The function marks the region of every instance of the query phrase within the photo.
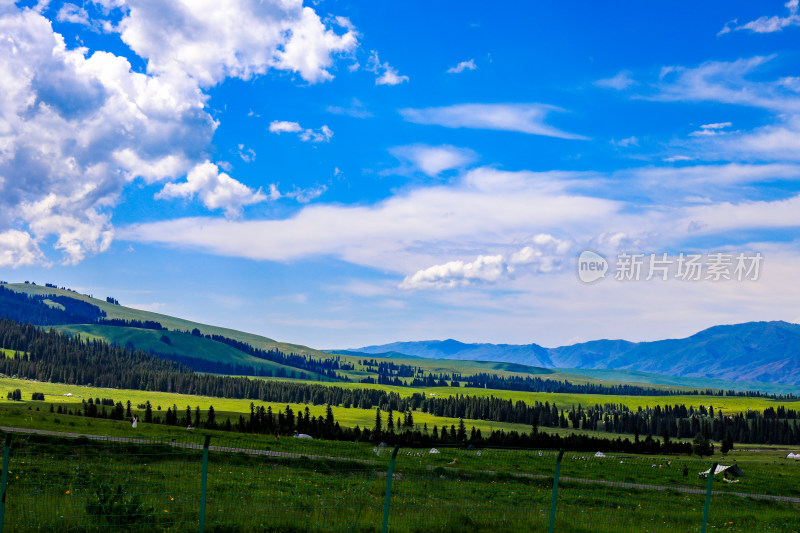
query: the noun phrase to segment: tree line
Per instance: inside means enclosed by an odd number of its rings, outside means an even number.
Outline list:
[[[101,387],[138,389],[208,396],[318,405],[328,404],[367,409],[378,407],[386,411],[423,411],[442,417],[467,418],[524,424],[532,426],[558,427],[683,438],[706,432],[713,439],[723,439],[730,432],[736,442],[800,444],[800,427],[797,410],[772,408],[733,415],[682,406],[658,406],[634,412],[624,407],[611,404],[584,409],[580,406],[567,411],[548,403],[515,401],[489,397],[459,395],[443,398],[430,398],[418,392],[404,399],[400,394],[371,389],[345,389],[341,387],[291,382],[256,380],[240,377],[196,373],[184,365],[156,357],[150,354],[97,341],[86,341],[57,332],[2,319],[0,323],[0,345],[15,351],[14,357],[0,360],[0,373],[44,381]]]

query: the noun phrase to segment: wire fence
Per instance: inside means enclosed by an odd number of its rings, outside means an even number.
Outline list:
[[[6,432],[2,442],[3,471],[0,486],[0,531],[238,531],[587,531],[733,531],[800,532],[800,487],[797,472],[766,468],[720,470],[715,463],[687,458],[591,454],[580,452],[462,447],[398,447],[372,444],[299,439],[213,437],[195,434],[158,438],[68,437]],[[704,477],[701,473],[714,467],[718,474]]]

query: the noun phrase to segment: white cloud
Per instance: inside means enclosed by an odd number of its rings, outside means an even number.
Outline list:
[[[109,215],[125,183],[140,176],[150,182],[172,178],[181,174],[209,143],[216,124],[204,110],[206,97],[194,86],[169,84],[164,80],[133,72],[127,60],[105,52],[96,52],[88,56],[84,48],[68,50],[61,36],[52,32],[51,23],[32,10],[9,9],[0,19],[0,34],[5,36],[0,42],[0,136],[0,231],[14,228],[28,231],[37,243],[49,235],[57,236],[55,248],[64,251],[64,261],[73,263],[107,248],[113,233]]]
[[[435,265],[419,271],[412,275],[405,278],[399,287],[403,289],[441,288],[451,288],[473,284],[477,282],[495,282],[508,274],[508,268],[502,255],[494,255],[490,256],[478,256],[473,262],[451,261],[441,265]]]
[[[89,23],[89,19],[87,11],[83,8],[70,3],[63,4],[56,17],[59,22],[68,22],[77,24],[88,25]]]
[[[280,121],[276,120],[271,122],[268,128],[270,132],[278,134],[286,132],[294,133],[303,131],[303,129],[298,122]]]
[[[323,125],[320,129],[316,130],[303,128],[298,122],[280,121],[276,120],[271,122],[268,129],[272,133],[278,134],[285,133],[298,133],[299,138],[305,142],[329,142],[333,136],[333,132],[327,125]]]
[[[357,118],[367,118],[372,116],[372,114],[359,99],[353,98],[351,101],[349,106],[328,106],[327,111],[334,114],[345,115]]]
[[[691,136],[713,136],[728,133],[728,132],[722,131],[732,126],[732,122],[726,122],[722,123],[716,123],[701,125],[699,130],[690,133]]]
[[[281,193],[277,185],[272,183],[270,186],[270,191],[266,199],[273,201],[282,198],[291,198],[302,204],[308,203],[319,197],[327,191],[327,185],[322,185],[306,188],[296,188],[287,193]]]
[[[293,198],[300,203],[308,203],[319,197],[327,191],[327,185],[319,185],[319,186],[302,189],[296,189],[284,195],[286,197]]]
[[[512,131],[570,139],[586,139],[582,136],[568,133],[547,125],[545,121],[547,114],[553,111],[564,111],[557,107],[543,104],[460,104],[446,107],[418,109],[407,108],[400,111],[405,120],[420,124],[438,125],[451,128],[470,128]]]
[[[434,177],[447,170],[463,167],[475,161],[478,157],[473,151],[448,145],[437,146],[419,145],[410,145],[392,148],[390,152],[396,157],[408,161],[428,176]]]
[[[241,0],[218,2],[175,0],[167,4],[150,0],[128,0],[126,14],[117,26],[122,38],[136,53],[148,60],[148,72],[172,76],[190,76],[203,86],[215,85],[227,77],[249,78],[273,69],[297,72],[306,82],[315,83],[332,79],[331,69],[335,55],[353,53],[358,46],[358,34],[346,18],[333,19],[333,23],[345,31],[340,34],[326,27],[313,9],[302,5],[302,0],[269,1]]]
[[[709,205],[691,206],[686,209],[683,217],[679,220],[678,225],[686,231],[703,234],[714,234],[734,230],[795,228],[800,227],[800,196],[794,196],[789,198],[773,201],[754,201],[722,202]]]
[[[762,16],[757,19],[741,25],[737,25],[738,21],[736,20],[727,23],[717,35],[720,36],[734,31],[747,30],[756,33],[769,33],[778,32],[788,27],[795,26],[800,26],[800,16],[798,13],[798,0],[789,0],[784,6],[788,11],[787,17],[775,16]]]
[[[235,216],[239,214],[244,206],[266,201],[268,197],[259,190],[255,191],[235,180],[223,172],[219,172],[219,167],[207,161],[196,166],[188,173],[186,182],[178,183],[169,183],[156,195],[156,199],[185,198],[191,198],[197,195],[208,209],[224,209],[227,216]]]
[[[623,90],[638,83],[632,78],[632,73],[629,71],[621,71],[614,76],[615,77],[595,81],[594,84],[601,87],[614,89],[617,90]]]
[[[772,57],[758,56],[729,62],[709,61],[695,68],[677,67],[666,67],[663,71],[658,87],[659,91],[652,99],[667,101],[708,101],[757,107],[779,112],[800,112],[800,97],[783,83],[783,79],[772,81],[752,81],[747,77],[770,61]]]
[[[192,218],[134,225],[119,231],[119,235],[126,240],[197,247],[210,253],[262,260],[286,261],[317,256],[331,255],[352,263],[399,272],[413,271],[440,262],[442,254],[450,252],[444,243],[461,243],[465,250],[478,250],[499,242],[527,242],[532,229],[537,233],[557,230],[566,234],[593,233],[608,222],[622,206],[618,202],[565,192],[562,180],[564,173],[505,172],[489,168],[480,168],[468,172],[454,184],[423,187],[399,194],[372,206],[310,205],[288,219],[237,221],[206,218]],[[641,226],[639,220],[631,220],[630,225]]]
[[[563,266],[565,255],[573,245],[570,241],[558,239],[548,234],[540,234],[533,237],[530,244],[507,257],[502,254],[478,256],[474,261],[468,262],[457,260],[419,270],[412,275],[406,277],[398,287],[402,289],[453,288],[483,283],[494,283],[510,277],[521,270],[545,273],[556,271]]]
[[[37,264],[44,261],[44,257],[37,244],[30,234],[17,230],[8,230],[0,233],[0,267],[7,268],[16,268],[22,266]]]
[[[390,66],[388,62],[381,63],[377,51],[371,51],[369,60],[366,68],[377,75],[376,81],[376,85],[389,85],[391,86],[401,84],[409,81],[409,77],[404,75],[400,75],[396,69]]]
[[[630,136],[632,137],[625,138],[618,141],[611,141],[614,145],[622,148],[626,148],[632,146],[639,146],[639,139],[635,136]]]
[[[256,152],[250,148],[246,148],[244,144],[238,144],[238,155],[245,163],[249,163],[255,161],[256,157]]]
[[[452,74],[456,74],[464,72],[466,70],[476,70],[477,68],[476,63],[475,65],[474,59],[469,59],[471,60],[459,62],[456,66],[450,68],[445,72]]]

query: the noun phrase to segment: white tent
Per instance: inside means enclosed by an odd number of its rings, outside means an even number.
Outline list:
[[[429,453],[434,454],[438,454],[440,453],[436,448],[432,448],[429,452]]]
[[[800,453],[794,454],[796,453],[789,453],[786,458],[789,459],[800,460]]]
[[[726,472],[730,475],[737,477],[745,476],[741,469],[736,465],[717,465],[713,475],[717,475]],[[710,468],[707,470],[699,473],[699,477],[703,478],[707,477],[711,470]]]
[[[603,458],[607,456],[603,453],[599,451],[594,455],[594,456],[598,458]]]

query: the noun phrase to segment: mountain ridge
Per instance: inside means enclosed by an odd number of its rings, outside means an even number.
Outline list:
[[[678,376],[719,378],[735,381],[751,381],[800,385],[800,325],[782,321],[764,321],[712,326],[685,338],[638,342],[621,339],[602,339],[552,348],[546,348],[534,343],[518,345],[482,343],[464,343],[453,339],[424,341],[403,341],[380,345],[376,345],[350,350],[369,354],[393,351],[419,357],[472,360],[501,361],[553,368],[598,369],[624,369]]]

